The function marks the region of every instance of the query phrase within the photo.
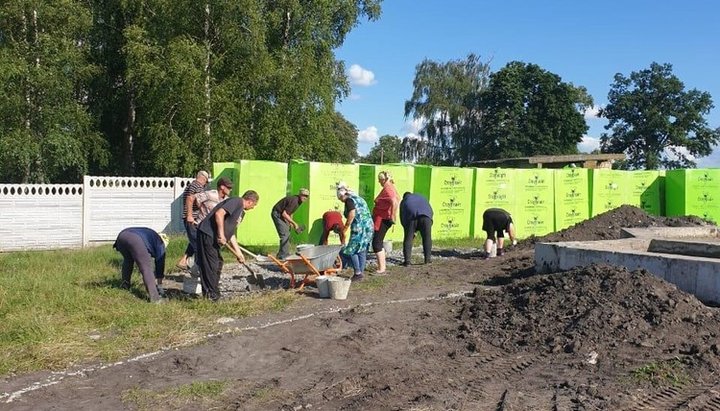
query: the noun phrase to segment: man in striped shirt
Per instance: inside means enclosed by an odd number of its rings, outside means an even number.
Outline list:
[[[195,254],[195,245],[197,234],[197,226],[199,223],[198,217],[200,210],[194,200],[194,196],[204,191],[209,179],[209,175],[207,171],[202,170],[197,173],[195,180],[190,183],[185,189],[182,196],[183,208],[182,217],[189,242],[184,254],[178,262],[177,267],[181,269],[187,269],[188,258]]]

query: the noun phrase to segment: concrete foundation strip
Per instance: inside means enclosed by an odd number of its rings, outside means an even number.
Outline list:
[[[454,298],[467,297],[473,291],[460,291],[449,293],[442,293],[435,296],[365,303],[344,307],[334,307],[308,314],[255,326],[239,327],[230,328],[223,331],[206,335],[180,344],[164,347],[156,351],[139,355],[129,359],[107,364],[100,364],[73,371],[69,370],[54,372],[44,380],[35,382],[21,389],[11,392],[0,393],[0,400],[6,403],[10,403],[27,393],[58,384],[68,377],[81,376],[94,372],[155,357],[165,352],[196,344],[204,340],[224,335],[264,329],[291,323],[321,315],[330,314],[357,308],[428,301],[437,301]]]

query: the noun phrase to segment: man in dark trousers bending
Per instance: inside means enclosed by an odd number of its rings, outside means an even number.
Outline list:
[[[302,187],[297,195],[290,195],[285,197],[277,202],[272,209],[271,214],[272,219],[279,237],[279,250],[276,257],[281,260],[285,259],[290,253],[290,230],[291,226],[297,232],[301,231],[299,224],[295,222],[292,216],[299,206],[309,198],[309,191]]]
[[[225,245],[233,253],[239,263],[244,263],[245,259],[240,249],[235,236],[237,226],[242,220],[246,211],[255,207],[259,199],[257,192],[248,189],[241,198],[235,197],[226,199],[217,205],[202,221],[198,227],[197,248],[197,256],[200,272],[203,296],[213,301],[217,301],[220,297],[219,284],[223,263],[221,248]]]
[[[487,238],[484,249],[486,254],[486,258],[490,256],[493,243],[497,242],[497,255],[500,256],[504,254],[504,232],[508,233],[513,245],[517,244],[515,233],[515,229],[511,215],[506,210],[499,208],[489,208],[483,212],[483,223],[482,230],[487,233]]]
[[[404,230],[403,252],[404,256],[403,266],[408,266],[411,262],[412,246],[416,231],[420,231],[422,239],[424,258],[425,264],[430,263],[431,259],[432,240],[431,233],[433,221],[433,211],[431,206],[427,199],[421,195],[405,192],[402,200],[400,204],[400,220]]]
[[[158,233],[153,229],[145,227],[134,227],[121,230],[113,246],[123,257],[121,276],[122,280],[121,288],[130,289],[130,280],[135,262],[141,274],[151,302],[156,303],[162,303],[159,286],[164,278],[164,273],[166,250],[168,239],[167,235]],[[154,272],[151,265],[154,258]],[[158,285],[154,284],[157,278]]]

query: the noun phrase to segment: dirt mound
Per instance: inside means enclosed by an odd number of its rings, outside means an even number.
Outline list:
[[[526,242],[532,244],[539,242],[580,241],[607,240],[617,239],[621,238],[621,228],[628,228],[651,227],[655,226],[664,227],[686,227],[703,225],[708,224],[703,220],[695,216],[681,217],[668,217],[652,216],[636,206],[624,205],[617,208],[598,215],[592,218],[560,231],[543,236],[530,238]]]
[[[461,310],[461,336],[467,340],[469,351],[480,350],[485,343],[509,352],[536,350],[550,354],[562,353],[578,355],[582,359],[598,356],[609,364],[620,364],[642,358],[666,358],[670,356],[692,356],[714,369],[720,363],[716,341],[720,320],[715,310],[704,305],[693,296],[643,270],[631,272],[621,267],[595,265],[560,273],[530,277],[513,283],[497,291],[476,291],[473,299],[465,303]]]

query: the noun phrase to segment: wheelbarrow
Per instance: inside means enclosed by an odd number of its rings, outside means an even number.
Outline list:
[[[299,287],[299,291],[307,284],[312,283],[309,276],[330,275],[334,275],[342,269],[342,262],[339,253],[342,248],[340,245],[330,245],[326,246],[315,246],[304,249],[289,257],[284,260],[280,260],[271,255],[267,256],[279,266],[282,272],[287,273],[290,277],[290,288],[296,288],[295,275],[300,274],[305,275]]]

